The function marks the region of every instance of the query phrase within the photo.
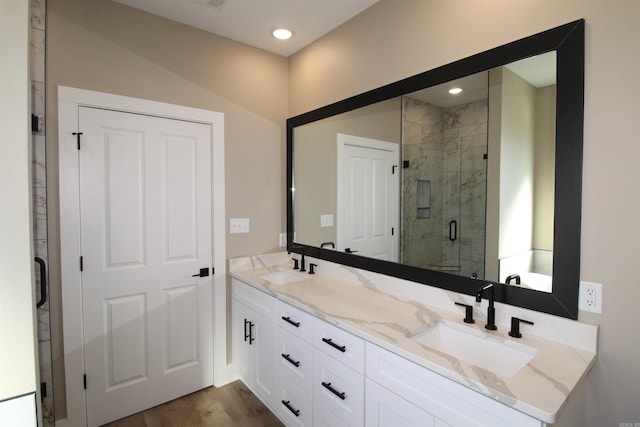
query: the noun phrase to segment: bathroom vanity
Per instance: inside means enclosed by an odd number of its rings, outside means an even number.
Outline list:
[[[287,426],[404,426],[415,425],[454,426],[512,426],[581,425],[584,414],[584,379],[596,358],[597,326],[496,303],[496,332],[485,329],[487,302],[475,303],[472,297],[367,271],[306,257],[317,266],[315,275],[293,270],[292,256],[283,253],[231,260],[233,359],[238,375],[249,387]],[[534,325],[521,324],[522,338],[509,337],[511,316],[532,321]],[[455,302],[472,305],[475,324],[464,323],[465,310]]]

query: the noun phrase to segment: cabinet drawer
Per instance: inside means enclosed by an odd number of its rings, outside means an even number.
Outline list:
[[[309,314],[297,308],[278,300],[276,304],[276,310],[277,324],[284,329],[292,333],[304,341],[311,342],[313,334],[313,317]]]
[[[294,384],[305,392],[310,393],[312,384],[313,366],[312,362],[313,358],[313,348],[309,343],[305,342],[281,328],[278,328],[278,340],[277,351],[278,369],[279,377],[283,378]]]
[[[285,380],[281,380],[280,396],[278,396],[277,411],[280,418],[287,426],[313,426],[313,421],[312,412],[313,402],[310,393],[305,392],[293,384]]]
[[[269,319],[273,319],[275,311],[275,305],[276,299],[272,296],[259,290],[232,277],[232,297],[246,305],[246,306]]]
[[[367,426],[386,427],[395,427],[399,426],[408,427],[433,426],[435,421],[432,415],[367,378],[366,385],[365,421]]]
[[[314,351],[313,394],[314,400],[348,425],[353,427],[363,425],[364,419],[364,376],[322,352]]]
[[[314,402],[313,411],[313,427],[351,427],[333,414],[333,413],[316,402]]]
[[[412,362],[373,344],[367,343],[366,372],[367,377],[439,419],[439,423],[444,422],[453,426],[517,426],[526,427],[541,426],[541,422],[533,418],[448,379]]]
[[[361,339],[343,330],[319,319],[314,318],[314,346],[334,358],[338,360],[357,372],[364,373],[364,341]]]

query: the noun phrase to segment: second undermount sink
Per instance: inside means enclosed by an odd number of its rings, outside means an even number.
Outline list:
[[[416,331],[409,335],[411,339],[427,346],[504,377],[511,377],[517,373],[532,360],[537,353],[537,349],[529,346],[500,338],[469,327],[446,321],[440,321],[430,327]]]
[[[309,275],[297,272],[284,268],[278,268],[261,273],[256,274],[261,278],[275,284],[282,285],[286,284],[310,279]]]

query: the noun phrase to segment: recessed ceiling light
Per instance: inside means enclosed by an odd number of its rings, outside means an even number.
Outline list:
[[[292,37],[292,32],[289,30],[281,28],[282,29],[277,29],[272,32],[273,36],[278,39],[282,40],[286,40]]]
[[[460,88],[456,87],[449,90],[449,92],[450,94],[455,95],[460,94],[463,90]]]

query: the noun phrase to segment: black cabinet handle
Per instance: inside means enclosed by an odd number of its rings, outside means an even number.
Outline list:
[[[300,362],[298,361],[293,360],[290,356],[290,354],[282,354],[282,357],[297,368],[298,367],[300,366]]]
[[[294,408],[290,405],[290,401],[288,401],[282,400],[281,403],[292,413],[297,417],[299,417],[300,411],[300,410]]]
[[[39,264],[40,268],[40,298],[35,307],[38,308],[45,304],[47,298],[46,275],[46,267],[45,263],[43,259],[39,257],[35,257],[35,262]]]
[[[244,321],[244,341],[246,342],[248,338],[249,342],[250,346],[255,339],[253,338],[252,329],[254,325],[254,323],[250,321],[245,318]]]
[[[294,327],[298,327],[300,326],[300,322],[296,322],[290,319],[290,317],[288,317],[282,316],[281,318],[288,323],[294,326]]]
[[[345,392],[341,392],[337,390],[331,386],[331,383],[321,382],[322,386],[329,390],[331,392],[338,397],[343,400],[347,399],[346,398],[346,394]]]
[[[344,353],[345,351],[346,353],[346,346],[341,346],[333,342],[332,339],[322,338],[322,341],[336,349]]]
[[[348,254],[352,253],[356,253],[358,252],[357,250],[353,250],[350,248],[346,248],[345,251],[345,253],[349,253]]]

